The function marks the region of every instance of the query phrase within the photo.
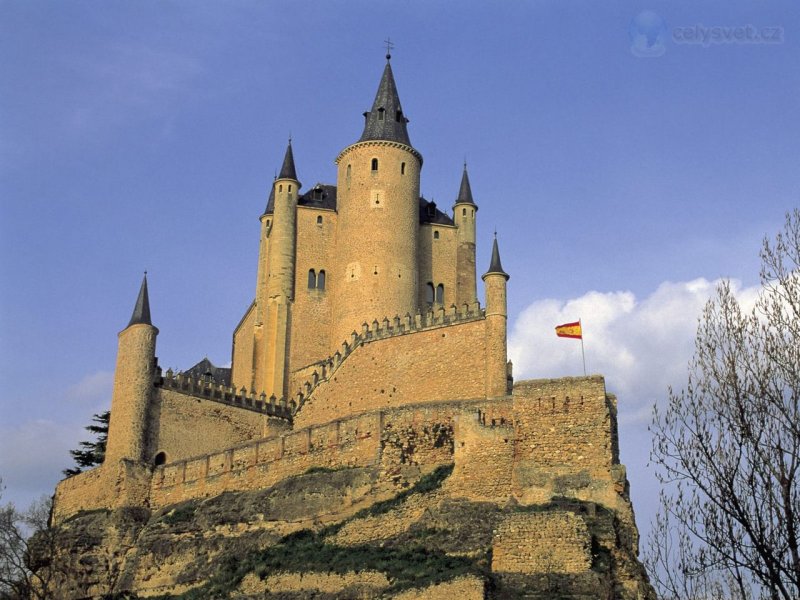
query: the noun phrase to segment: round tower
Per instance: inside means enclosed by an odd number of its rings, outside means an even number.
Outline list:
[[[460,307],[465,303],[471,304],[477,300],[476,271],[476,215],[478,208],[473,199],[467,171],[467,166],[465,162],[458,196],[453,207],[454,221],[457,227],[456,282],[456,305]]]
[[[297,178],[292,148],[290,139],[280,173],[273,183],[274,209],[269,237],[269,245],[266,290],[265,347],[261,355],[264,361],[263,377],[256,377],[255,387],[262,390],[269,396],[273,394],[277,397],[288,397],[288,363],[291,320],[291,304],[294,298],[297,226],[297,201],[301,184]],[[260,375],[258,368],[255,372]]]
[[[337,279],[336,294],[333,310],[333,330],[332,343],[336,347],[364,322],[415,312],[417,295],[417,269],[419,214],[419,187],[422,156],[411,146],[406,127],[408,121],[402,110],[387,54],[387,62],[371,111],[365,113],[365,129],[359,141],[345,148],[336,159],[338,171],[338,198],[337,255],[334,275]]]
[[[486,303],[485,315],[486,319],[486,394],[487,398],[504,396],[508,394],[507,339],[507,283],[509,276],[502,268],[496,236],[493,245],[492,256],[489,269],[482,277],[485,285]]]
[[[108,437],[104,462],[111,463],[126,459],[136,461],[146,461],[150,459],[148,444],[148,411],[156,374],[156,363],[155,352],[158,329],[151,324],[149,301],[146,274],[145,274],[131,319],[127,327],[118,335],[118,351],[115,372]]]

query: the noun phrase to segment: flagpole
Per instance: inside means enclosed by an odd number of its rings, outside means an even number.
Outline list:
[[[581,342],[582,356],[583,364],[584,376],[587,376],[585,358],[584,343],[583,338],[583,334],[581,320],[579,317],[579,323],[581,334],[581,338],[580,336]]]

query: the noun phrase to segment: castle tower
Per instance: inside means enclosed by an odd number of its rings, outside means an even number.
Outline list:
[[[267,315],[267,311],[270,235],[274,216],[275,196],[275,186],[273,181],[264,213],[260,216],[260,228],[259,249],[255,303],[255,315],[253,329],[252,352],[249,363],[246,367],[247,372],[242,379],[237,375],[238,382],[246,381],[246,388],[252,389],[265,390],[264,375],[266,365],[264,328]],[[237,365],[237,369],[242,368]]]
[[[111,407],[111,415],[105,459],[106,464],[125,459],[136,461],[146,461],[150,459],[147,446],[147,432],[148,410],[156,372],[156,363],[155,352],[158,330],[151,322],[146,273],[129,324],[118,336],[118,350]]]
[[[488,398],[504,396],[508,393],[507,384],[507,349],[506,345],[507,327],[507,283],[509,276],[502,268],[496,236],[493,245],[491,261],[488,271],[482,276],[485,285],[486,321],[486,394]]]
[[[337,346],[365,321],[415,312],[417,305],[417,269],[421,154],[411,146],[407,130],[407,119],[402,110],[388,55],[387,61],[372,108],[365,116],[365,128],[359,140],[342,151],[336,159],[338,170],[338,248],[334,271],[336,296],[333,307],[332,343]]]
[[[453,207],[454,215],[454,221],[457,227],[456,276],[456,305],[461,306],[465,303],[474,303],[477,299],[476,274],[476,215],[478,208],[474,202],[465,162],[458,196]]]
[[[287,148],[281,170],[273,184],[274,204],[271,227],[266,227],[266,220],[262,226],[269,239],[267,256],[266,309],[264,317],[262,351],[253,353],[259,357],[253,389],[262,388],[268,396],[288,397],[288,363],[291,322],[291,305],[294,299],[297,225],[297,199],[301,184],[297,178],[292,148],[290,140]]]

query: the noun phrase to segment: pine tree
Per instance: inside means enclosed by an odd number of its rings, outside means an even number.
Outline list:
[[[94,441],[83,441],[79,443],[79,449],[69,451],[78,466],[63,470],[64,475],[70,477],[79,473],[86,469],[102,464],[105,454],[110,416],[110,411],[106,411],[99,414],[95,414],[92,419],[93,423],[84,428],[97,437]]]

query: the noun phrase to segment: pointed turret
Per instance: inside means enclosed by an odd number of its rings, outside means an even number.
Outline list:
[[[289,179],[298,181],[295,166],[292,147],[290,138],[286,151],[283,163],[277,179]]]
[[[490,265],[488,271],[481,277],[485,280],[488,275],[498,274],[504,276],[506,282],[510,277],[502,268],[496,234],[495,234]]]
[[[272,214],[274,213],[275,195],[275,188],[274,183],[271,188],[264,214],[265,215]]]
[[[467,204],[476,206],[473,198],[467,170],[467,166],[465,161],[459,192],[455,204]]]
[[[147,277],[145,272],[136,303],[128,327],[137,324],[144,324],[152,326],[151,319],[147,281]]]
[[[364,113],[366,121],[364,130],[359,141],[380,140],[399,142],[406,145],[411,146],[407,130],[408,120],[403,113],[390,62],[390,55],[387,55],[387,61],[371,111]]]

